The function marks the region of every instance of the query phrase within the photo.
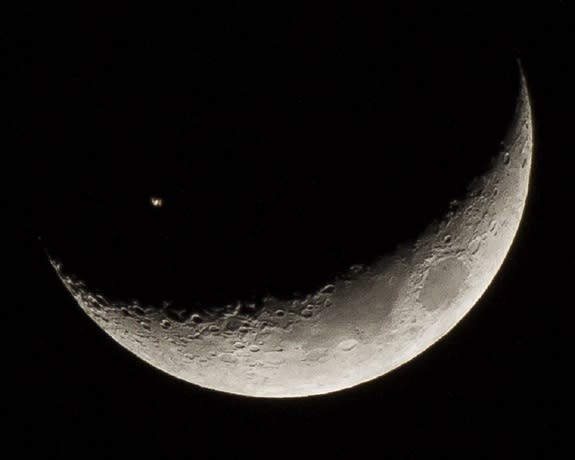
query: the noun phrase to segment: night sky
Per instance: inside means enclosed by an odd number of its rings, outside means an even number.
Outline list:
[[[541,1],[529,6],[509,1],[506,9],[475,5],[450,9],[389,6],[381,10],[242,6],[210,8],[198,6],[184,11],[23,8],[5,13],[0,38],[0,113],[2,148],[3,268],[3,368],[0,413],[5,441],[14,445],[15,458],[41,454],[58,458],[150,453],[181,458],[241,458],[284,455],[327,458],[334,454],[404,458],[454,454],[461,458],[556,458],[568,432],[563,417],[571,400],[567,379],[571,333],[572,283],[575,255],[571,242],[571,96],[574,12],[567,2]],[[70,270],[114,296],[160,302],[168,295],[181,305],[225,304],[236,299],[257,302],[268,293],[285,296],[312,291],[349,265],[366,263],[414,238],[424,226],[440,216],[496,153],[512,116],[518,85],[518,59],[524,69],[534,105],[535,149],[530,193],[522,224],[508,258],[485,295],[453,331],[419,357],[382,378],[339,393],[301,399],[273,400],[241,397],[208,390],[175,379],[151,367],[118,345],[84,314],[59,281],[46,256],[46,250],[66,262]],[[151,197],[162,197],[162,207],[151,206]]]

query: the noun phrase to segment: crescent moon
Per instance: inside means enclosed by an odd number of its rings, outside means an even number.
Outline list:
[[[133,302],[108,301],[104,293],[95,292],[81,280],[66,273],[59,261],[50,260],[62,282],[87,314],[118,343],[153,366],[173,376],[203,387],[241,395],[276,398],[309,396],[342,390],[379,377],[416,357],[446,334],[469,312],[489,286],[504,261],[518,230],[528,193],[533,150],[532,111],[526,82],[522,70],[520,88],[514,119],[502,144],[502,149],[485,173],[472,182],[465,197],[449,209],[443,219],[424,230],[414,243],[380,259],[370,266],[356,266],[313,294],[294,300],[266,297],[261,307],[250,312],[246,305],[230,305],[219,310],[178,318],[162,309]]]

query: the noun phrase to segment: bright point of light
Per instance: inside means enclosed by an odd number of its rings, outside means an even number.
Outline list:
[[[151,205],[154,207],[159,208],[163,206],[163,199],[158,197],[151,197],[150,200]]]

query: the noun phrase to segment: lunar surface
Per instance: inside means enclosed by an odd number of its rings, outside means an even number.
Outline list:
[[[84,311],[113,339],[140,358],[171,375],[200,386],[229,393],[261,397],[299,397],[338,391],[379,377],[417,356],[451,330],[476,303],[490,284],[504,260],[518,229],[527,197],[533,150],[531,106],[525,80],[522,74],[516,112],[500,153],[492,161],[488,170],[469,185],[467,196],[453,203],[444,218],[431,224],[415,241],[367,266],[353,266],[314,293],[301,298],[289,300],[267,296],[259,306],[240,302],[217,309],[209,308],[194,314],[174,311],[133,301],[110,301],[104,292],[96,292],[84,282],[67,272],[61,263],[52,259],[52,264],[66,287]],[[162,206],[159,199],[153,206]]]

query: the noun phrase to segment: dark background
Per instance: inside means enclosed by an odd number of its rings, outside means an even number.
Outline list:
[[[569,289],[574,266],[570,232],[571,98],[573,9],[565,2],[507,3],[506,9],[469,4],[455,8],[388,7],[381,9],[267,7],[241,6],[170,11],[26,8],[3,14],[1,71],[3,251],[3,366],[1,413],[6,427],[1,435],[21,450],[72,458],[120,453],[240,458],[286,454],[327,457],[334,453],[412,458],[433,455],[548,458],[556,456],[568,431],[563,419],[571,400],[567,381],[572,297]],[[116,344],[77,307],[50,267],[44,248],[63,260],[67,268],[112,296],[158,302],[167,298],[194,308],[240,299],[256,301],[268,292],[286,296],[308,291],[354,263],[365,263],[407,241],[446,209],[495,154],[512,116],[518,81],[517,58],[525,70],[533,100],[536,148],[530,195],[523,222],[510,255],[486,294],[455,330],[416,359],[380,379],[343,392],[295,400],[254,399],[213,392],[174,379],[146,365]],[[164,198],[161,210],[150,207],[151,195]]]

